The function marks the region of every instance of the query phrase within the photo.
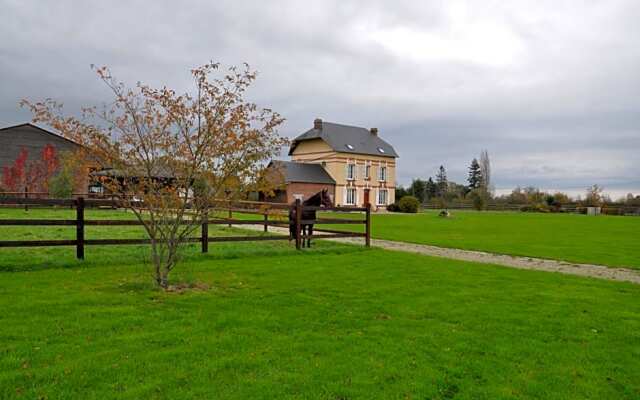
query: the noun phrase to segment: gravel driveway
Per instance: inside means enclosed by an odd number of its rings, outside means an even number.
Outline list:
[[[589,264],[581,264],[555,260],[497,254],[483,252],[439,247],[421,244],[416,244],[378,239],[371,239],[371,246],[380,248],[459,260],[500,265],[513,268],[552,272],[618,281],[625,281],[640,284],[640,271],[626,268],[620,268]],[[364,244],[364,239],[358,238],[337,238],[332,240],[344,243]],[[270,232],[288,234],[286,228],[270,227]],[[251,229],[262,230],[263,226],[255,226],[245,225]]]

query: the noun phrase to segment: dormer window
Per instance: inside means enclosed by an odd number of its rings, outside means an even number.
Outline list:
[[[384,154],[385,152],[385,150],[383,148],[379,147],[377,149],[379,153],[380,153]]]
[[[350,144],[346,144],[347,149],[352,150],[354,150],[354,146]]]

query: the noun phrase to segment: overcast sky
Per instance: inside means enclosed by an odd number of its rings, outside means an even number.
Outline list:
[[[36,100],[50,97],[63,101],[68,112],[77,111],[81,105],[97,105],[108,99],[108,93],[96,78],[89,64],[108,65],[117,77],[133,84],[139,80],[155,85],[166,84],[182,91],[192,91],[189,69],[213,59],[227,65],[247,62],[261,73],[250,94],[252,100],[280,112],[287,120],[280,132],[290,138],[309,129],[315,116],[329,121],[381,129],[379,134],[393,145],[400,155],[398,177],[404,185],[414,177],[429,177],[443,163],[451,179],[463,182],[469,161],[485,147],[491,155],[495,187],[501,189],[530,185],[576,193],[597,182],[615,197],[629,191],[640,193],[640,1],[370,1],[208,1],[196,2],[156,1],[50,1],[0,0],[0,126],[28,121],[31,115],[16,105],[21,98]]]

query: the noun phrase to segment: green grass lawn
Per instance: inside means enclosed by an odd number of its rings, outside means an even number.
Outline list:
[[[503,212],[491,212],[457,211],[453,210],[451,218],[440,218],[435,211],[416,214],[374,214],[372,221],[372,236],[376,238],[433,245],[443,247],[485,251],[504,254],[555,259],[575,262],[628,267],[640,269],[640,218],[632,217],[600,216],[595,217],[586,215]],[[362,227],[356,225],[344,225],[339,229],[357,229]],[[344,214],[345,219],[354,215]]]
[[[73,248],[0,249],[0,398],[77,398],[88,399],[195,398],[256,399],[289,398],[345,399],[496,399],[500,398],[591,399],[634,399],[640,396],[640,287],[636,285],[441,259],[317,241],[315,248],[298,253],[287,242],[214,244],[207,255],[200,254],[197,246],[188,246],[173,281],[203,282],[211,288],[172,294],[156,290],[142,261],[147,248],[140,246],[88,247],[85,262],[75,261]],[[110,228],[108,233],[97,231],[91,235],[138,235],[130,228]],[[92,217],[114,218],[121,215],[91,210]],[[28,233],[20,226],[11,235],[20,237]],[[60,211],[30,211],[30,217]],[[236,234],[241,231],[221,229],[214,234]],[[64,232],[48,232],[51,238],[61,238]],[[7,228],[0,227],[3,238]]]

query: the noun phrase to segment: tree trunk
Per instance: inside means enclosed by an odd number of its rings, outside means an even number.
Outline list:
[[[152,249],[152,257],[155,279],[157,285],[165,290],[168,289],[169,283],[169,275],[177,261],[177,256],[179,241],[177,240],[170,240],[166,243],[155,239],[151,239]],[[166,248],[162,248],[164,245]]]
[[[162,270],[162,272],[156,277],[156,281],[159,286],[165,290],[168,288],[168,271],[164,270]]]

